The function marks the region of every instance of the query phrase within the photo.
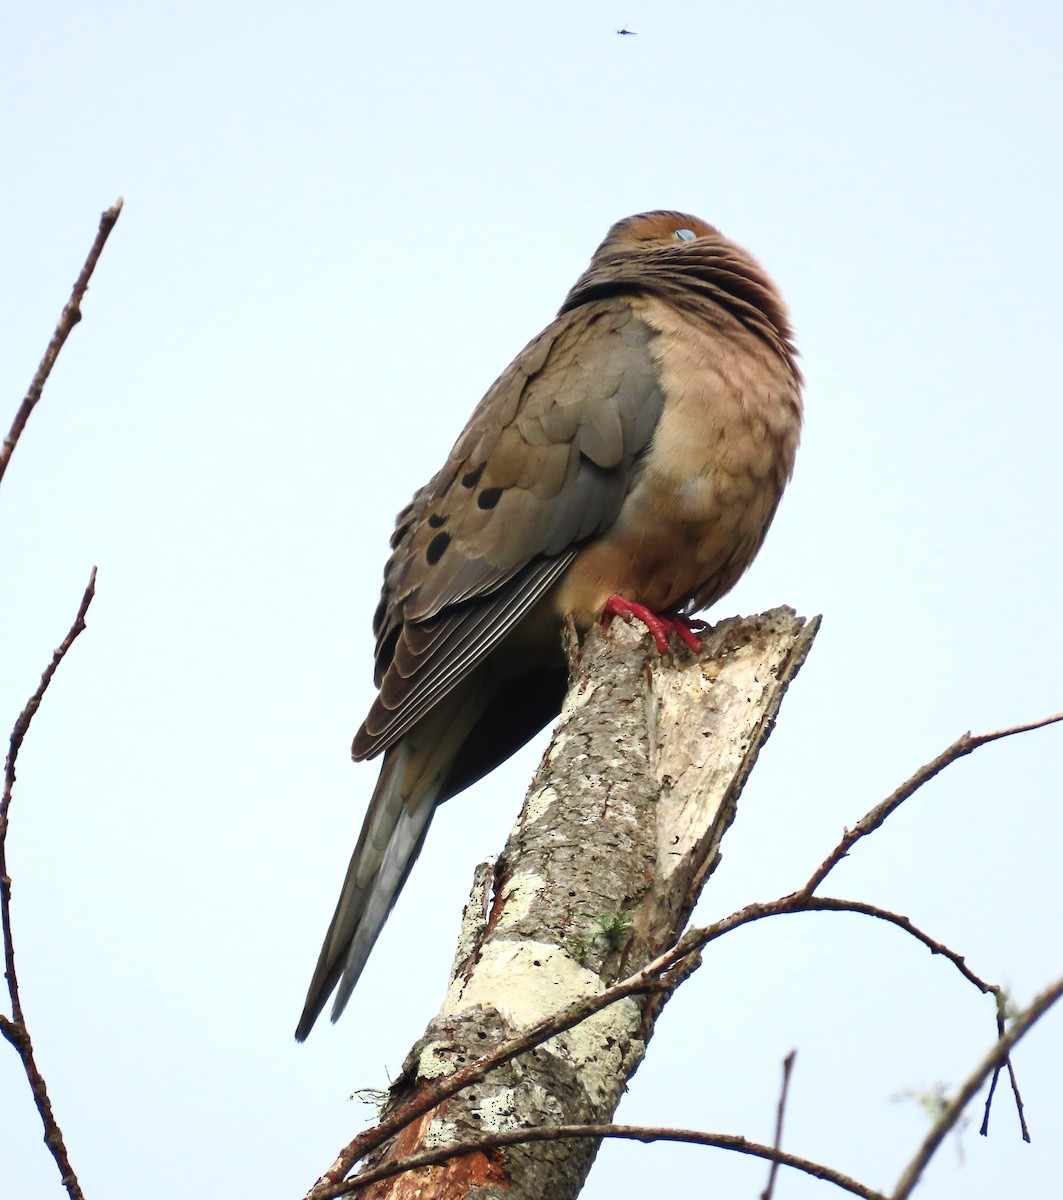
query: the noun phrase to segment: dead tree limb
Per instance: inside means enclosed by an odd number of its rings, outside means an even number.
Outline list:
[[[648,639],[621,625],[606,640],[594,633],[581,650],[558,728],[502,856],[466,915],[449,991],[442,1009],[406,1060],[382,1123],[429,1095],[435,1082],[570,1004],[591,998],[653,960],[676,942],[718,857],[720,840],[733,819],[739,794],[771,729],[786,689],[804,661],[819,624],[778,608],[758,617],[720,622],[706,637],[702,656],[662,661]],[[608,1123],[644,1053],[658,1013],[676,984],[698,965],[694,954],[663,977],[491,1072],[486,1078],[426,1110],[367,1160],[371,1166],[438,1146],[531,1125]],[[368,1197],[453,1197],[476,1185],[480,1196],[556,1200],[577,1195],[597,1151],[598,1140],[582,1138],[500,1148],[373,1184],[360,1193]],[[331,1195],[366,1147],[352,1145],[310,1194]]]

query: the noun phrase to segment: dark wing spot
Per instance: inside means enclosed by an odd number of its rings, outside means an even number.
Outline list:
[[[438,562],[449,545],[452,537],[446,532],[440,532],[432,539],[427,548],[426,554],[426,558],[429,565],[434,565]]]
[[[476,486],[482,476],[486,463],[481,463],[479,466],[463,475],[461,481],[463,486],[470,489]]]
[[[478,496],[477,503],[479,508],[485,510],[493,509],[498,503],[503,490],[501,487],[484,488]]]
[[[449,519],[449,514],[442,514],[434,513],[429,516],[428,521],[429,526],[436,529],[441,528]]]

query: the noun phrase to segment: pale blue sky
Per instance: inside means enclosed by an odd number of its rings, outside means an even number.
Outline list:
[[[24,998],[42,1065],[88,1194],[113,1200],[299,1196],[370,1113],[345,1100],[354,1087],[384,1084],[440,1000],[462,901],[477,861],[500,849],[542,742],[445,808],[343,1020],[297,1047],[290,1035],[376,771],[349,763],[348,743],[371,698],[371,621],[393,516],[438,465],[485,387],[552,314],[612,221],[645,208],[682,208],[713,222],[760,257],[789,300],[807,377],[807,429],[793,484],[758,563],[715,613],[756,612],[785,601],[825,623],[746,793],[700,917],[795,888],[863,811],[965,729],[992,729],[1063,709],[1059,281],[1063,274],[1063,9],[1052,3],[616,3],[360,7],[330,3],[48,3],[11,11],[0,50],[1,398],[13,415],[106,205],[127,200],[70,343],[0,488],[0,730],[8,729],[69,624],[93,562],[101,572],[88,629],[63,667],[23,749],[9,844]],[[785,1145],[881,1186],[891,1185],[926,1126],[895,1094],[960,1079],[990,1044],[993,1009],[941,961],[885,926],[811,915],[755,928],[721,943],[667,1011],[620,1117],[770,1137],[781,1059],[798,1048]],[[984,749],[931,785],[838,872],[832,893],[897,907],[1025,1000],[1063,970],[1059,729]],[[1016,1055],[1035,1144],[1021,1145],[1007,1095],[999,1095],[992,1136],[945,1147],[923,1190],[937,1200],[1054,1197],[1063,1171],[1063,1015],[1051,1014]],[[698,1148],[607,1146],[584,1193],[591,1200],[670,1193],[731,1199],[760,1193],[762,1165]],[[60,1194],[14,1054],[0,1052],[0,1195],[35,1200]],[[831,1195],[826,1186],[788,1174],[777,1193],[791,1200]]]

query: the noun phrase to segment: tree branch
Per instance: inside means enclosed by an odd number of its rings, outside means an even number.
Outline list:
[[[123,206],[123,202],[121,198],[101,215],[98,231],[83,267],[73,287],[70,298],[62,312],[53,335],[27,392],[16,414],[11,428],[0,449],[0,480],[2,480],[15,447],[42,392],[61,350],[73,328],[82,319],[80,305],[88,288],[89,282],[108,237],[116,222]]]
[[[782,1135],[790,1081],[797,1050],[792,1050],[783,1061],[783,1074],[777,1111],[775,1135],[773,1145],[776,1152],[781,1151]],[[780,1162],[779,1158],[773,1158],[767,1183],[764,1191],[761,1195],[761,1200],[772,1200],[777,1172]]]
[[[923,766],[894,792],[871,810],[850,830],[846,830],[842,839],[809,880],[804,890],[810,894],[815,891],[831,871],[842,861],[857,842],[875,830],[915,792],[947,766],[985,744],[1021,733],[1036,730],[1063,720],[1063,713],[1058,713],[1036,721],[974,736],[966,732],[933,760]]]
[[[19,1054],[44,1128],[44,1139],[59,1169],[63,1184],[72,1200],[84,1200],[81,1188],[72,1166],[61,1130],[54,1116],[45,1081],[37,1065],[21,1002],[16,969],[10,907],[11,883],[6,861],[6,842],[18,754],[34,717],[58,667],[75,640],[86,627],[86,615],[94,594],[96,569],[94,565],[74,622],[43,674],[39,685],[19,715],[12,730],[5,768],[4,786],[0,804],[0,921],[3,931],[5,972],[12,1009],[12,1020],[0,1015],[0,1032]]]
[[[1013,1065],[1009,1057],[1003,1065],[1007,1070],[1018,1117],[1022,1139],[1028,1143],[1032,1140],[1026,1121],[1023,1102]],[[980,1135],[984,1137],[988,1136],[990,1116],[994,1097],[1002,1066],[998,1065],[992,1076],[984,1107],[983,1118],[979,1131]],[[1004,1037],[1008,1015],[1008,1005],[1006,993],[1000,988],[996,989],[997,1014],[997,1027],[998,1039]]]
[[[834,1185],[865,1200],[890,1200],[886,1196],[827,1166],[739,1136],[667,1127],[610,1124],[549,1126],[514,1131],[485,1138],[459,1146],[450,1146],[424,1152],[394,1161],[347,1181],[333,1194],[337,1196],[356,1194],[372,1184],[402,1173],[445,1163],[455,1158],[477,1154],[487,1155],[491,1151],[511,1146],[573,1138],[614,1138],[648,1143],[659,1141],[714,1147],[769,1160],[774,1166],[785,1165]]]
[[[894,925],[925,945],[934,954],[944,957],[971,983],[983,993],[998,997],[1004,995],[1000,985],[989,983],[976,974],[967,966],[965,958],[912,923],[908,917],[863,902],[823,897],[813,897],[805,901],[803,892],[797,894],[801,905],[790,911],[848,912],[872,917]]]
[[[917,1152],[903,1172],[891,1196],[891,1200],[907,1200],[943,1139],[955,1125],[966,1106],[989,1077],[1009,1058],[1011,1050],[1033,1026],[1063,995],[1063,977],[1044,989],[1014,1020],[1011,1026],[984,1057],[937,1119]]]

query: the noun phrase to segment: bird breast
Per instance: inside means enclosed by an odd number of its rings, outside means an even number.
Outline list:
[[[748,567],[762,542],[792,470],[800,433],[801,407],[798,383],[790,366],[758,336],[728,317],[717,324],[693,318],[653,297],[641,297],[631,303],[658,335],[650,342],[666,399],[660,420],[615,524],[603,537],[582,551],[553,593],[551,606],[558,615],[572,614],[580,627],[588,627],[614,592],[658,612],[686,606],[704,607],[723,595]]]

